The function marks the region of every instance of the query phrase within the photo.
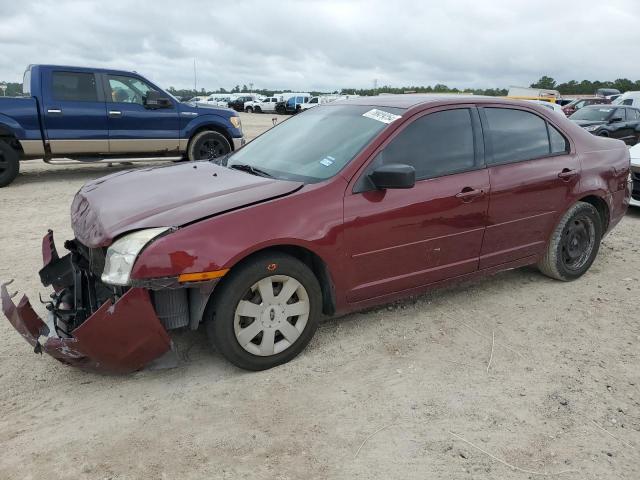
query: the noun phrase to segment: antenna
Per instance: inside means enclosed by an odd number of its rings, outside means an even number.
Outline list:
[[[196,60],[194,57],[193,61],[194,75],[194,90],[196,93],[197,95],[197,75],[196,64]]]

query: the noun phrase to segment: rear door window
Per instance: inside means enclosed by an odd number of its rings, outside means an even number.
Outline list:
[[[611,118],[619,118],[621,122],[626,120],[626,109],[624,108],[618,108],[614,113]]]
[[[432,178],[470,170],[476,167],[474,140],[471,113],[469,109],[453,109],[429,114],[415,120],[397,135],[384,149],[374,161],[375,165],[397,163],[412,165],[416,171],[416,180]]]
[[[52,94],[54,100],[63,101],[71,101],[98,102],[97,88],[95,75],[93,73],[71,72],[52,72]]]
[[[492,148],[492,156],[487,160],[487,164],[496,165],[528,160],[550,155],[551,151],[546,121],[534,114],[521,110],[502,108],[483,108],[488,125],[488,135]]]

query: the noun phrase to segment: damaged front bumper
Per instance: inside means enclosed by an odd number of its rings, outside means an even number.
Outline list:
[[[83,283],[77,283],[83,273],[73,266],[76,295],[84,295],[90,299],[81,304],[90,303],[96,306],[83,313],[87,315],[78,322],[65,324],[73,329],[62,328],[56,322],[56,311],[67,301],[64,284],[69,282],[69,272],[54,268],[50,283],[56,292],[51,298],[58,298],[55,310],[49,301],[50,319],[45,323],[34,311],[27,297],[23,296],[16,306],[7,288],[11,282],[0,285],[1,308],[11,324],[34,349],[36,353],[45,352],[65,364],[88,370],[115,373],[127,373],[138,370],[153,363],[160,362],[166,358],[169,363],[173,363],[175,355],[170,338],[155,311],[148,290],[141,288],[131,288],[103,301],[91,300],[91,291],[86,289],[87,282],[92,287],[93,277],[81,278]],[[53,235],[51,231],[43,238],[43,258],[45,267],[64,262],[67,257],[59,258],[53,240]]]

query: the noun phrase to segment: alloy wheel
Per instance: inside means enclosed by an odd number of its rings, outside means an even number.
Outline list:
[[[217,139],[212,138],[210,139],[204,139],[200,144],[198,150],[198,159],[212,159],[223,155],[227,153],[225,145]]]

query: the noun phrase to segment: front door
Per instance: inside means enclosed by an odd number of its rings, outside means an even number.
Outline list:
[[[179,151],[179,115],[177,104],[171,99],[172,104],[170,108],[151,109],[144,106],[144,99],[148,91],[156,91],[157,89],[139,77],[120,75],[105,75],[109,134],[109,151],[116,154],[121,153],[125,154],[134,153],[159,154]]]
[[[52,155],[92,155],[104,153],[108,153],[108,132],[106,108],[103,92],[98,87],[98,79],[94,73],[69,70],[65,71],[52,70],[43,72],[42,84],[52,86],[43,90],[43,110],[44,125]]]
[[[491,193],[489,201],[488,222],[480,259],[480,269],[487,268],[535,255],[539,255],[544,251],[550,232],[573,199],[572,193],[579,183],[580,167],[577,155],[571,151],[569,142],[559,130],[536,113],[522,109],[496,108],[480,108],[487,149],[486,158],[491,184]]]
[[[478,265],[488,206],[489,178],[483,163],[483,153],[477,111],[471,107],[436,111],[416,117],[383,145],[363,174],[346,194],[344,206],[346,247],[349,277],[348,302],[353,303],[406,290],[475,271]],[[368,184],[368,174],[379,165],[392,163],[410,164],[416,171],[416,185],[410,189],[397,189],[377,190]]]

